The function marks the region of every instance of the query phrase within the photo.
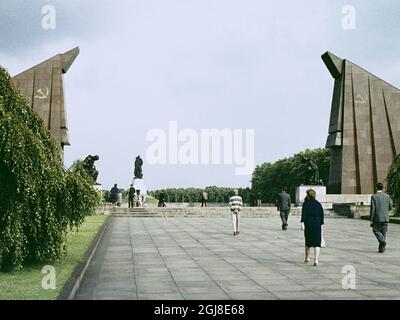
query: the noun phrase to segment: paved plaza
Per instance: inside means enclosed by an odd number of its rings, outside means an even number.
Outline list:
[[[111,222],[77,293],[76,299],[242,299],[400,299],[400,225],[389,224],[387,251],[383,254],[378,253],[378,244],[367,221],[339,218],[326,219],[326,233],[327,248],[321,248],[320,266],[316,267],[311,263],[304,263],[304,240],[298,217],[289,217],[289,229],[282,232],[280,218],[247,218],[241,220],[240,235],[232,236],[229,215],[225,218],[154,218],[114,217]],[[356,273],[356,290],[346,290],[342,288],[342,279],[347,275],[341,271],[344,266],[354,266]]]

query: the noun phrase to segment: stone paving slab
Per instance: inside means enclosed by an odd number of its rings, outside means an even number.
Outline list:
[[[378,253],[377,242],[367,221],[351,219],[326,219],[325,236],[328,247],[321,249],[320,264],[317,268],[310,263],[304,263],[304,239],[297,216],[289,220],[289,229],[282,232],[279,218],[241,218],[241,233],[235,238],[232,234],[230,218],[225,218],[152,218],[114,217],[92,261],[75,299],[141,299],[166,300],[187,299],[191,300],[216,299],[268,300],[273,299],[400,299],[400,225],[389,225],[388,244],[385,254]],[[356,268],[356,290],[344,290],[341,283],[346,275],[344,266]]]

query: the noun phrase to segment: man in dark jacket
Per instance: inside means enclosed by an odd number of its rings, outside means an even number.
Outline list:
[[[287,188],[283,186],[282,191],[282,192],[278,194],[277,204],[277,208],[280,212],[280,216],[282,221],[282,230],[287,230],[288,224],[288,218],[290,213],[291,205],[291,198],[289,194],[287,192]]]
[[[159,198],[158,207],[163,207],[167,206],[165,204],[165,195],[164,191],[161,191],[160,196],[159,194]]]
[[[133,184],[131,184],[129,189],[128,198],[128,204],[129,202],[128,206],[129,208],[133,208],[134,206],[135,188],[133,186]]]
[[[110,194],[110,200],[114,205],[116,204],[118,197],[118,193],[119,191],[116,183],[115,185],[114,183],[114,187],[111,189]]]
[[[389,212],[393,207],[393,202],[389,195],[383,192],[383,183],[377,183],[376,187],[377,191],[371,198],[370,220],[373,231],[379,243],[379,252],[382,253],[385,251],[386,243],[386,234],[388,229],[389,217]]]

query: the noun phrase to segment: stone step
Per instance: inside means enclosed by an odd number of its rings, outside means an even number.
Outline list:
[[[228,212],[230,211],[229,207],[215,207],[205,208],[193,207],[181,208],[163,207],[165,208],[159,207],[143,207],[139,208],[114,208],[113,212],[204,212],[208,211],[217,212]],[[249,207],[242,208],[242,212],[260,212],[279,213],[276,208],[270,207],[255,208]],[[291,209],[291,212],[301,212],[301,207],[296,207]]]
[[[223,217],[230,216],[230,212],[229,208],[171,208],[145,207],[143,208],[114,208],[112,215],[118,217]],[[241,217],[279,217],[279,212],[274,208],[248,208],[244,207],[241,212]],[[301,208],[295,208],[291,210],[291,216],[301,216]],[[325,216],[334,216],[335,214],[333,210],[325,210]]]

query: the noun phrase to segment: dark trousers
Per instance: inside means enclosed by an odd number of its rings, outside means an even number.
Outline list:
[[[205,208],[207,205],[207,201],[204,199],[202,199],[202,202],[201,207],[203,207],[203,204]]]
[[[159,201],[158,206],[159,207],[165,207],[165,203],[162,199],[162,201]]]
[[[282,222],[282,226],[285,227],[288,225],[289,224],[287,224],[290,211],[290,209],[281,209],[280,211],[280,215]]]
[[[375,235],[380,244],[386,242],[386,236],[388,229],[388,223],[386,222],[374,222],[372,228],[373,228],[373,232]]]
[[[131,199],[129,196],[128,202],[129,202],[128,206],[130,207],[128,208],[133,208],[134,206],[134,198],[132,197]]]

